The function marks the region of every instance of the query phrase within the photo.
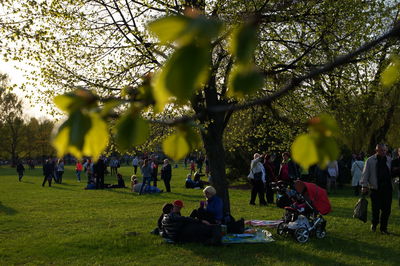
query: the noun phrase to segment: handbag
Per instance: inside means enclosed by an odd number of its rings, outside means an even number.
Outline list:
[[[367,222],[367,218],[368,202],[363,195],[358,201],[355,206],[354,211],[353,218],[357,218],[364,222],[364,223]]]

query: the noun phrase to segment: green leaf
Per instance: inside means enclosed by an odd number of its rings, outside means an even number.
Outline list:
[[[184,124],[178,126],[175,134],[169,136],[164,140],[162,145],[164,153],[168,156],[174,160],[179,160],[183,158],[191,151],[200,147],[201,141],[199,135],[192,126],[188,124]]]
[[[392,61],[386,68],[381,75],[381,81],[382,85],[387,87],[391,86],[399,80],[400,76],[400,59],[396,57],[397,58],[393,58]]]
[[[162,43],[174,42],[180,37],[181,37],[184,31],[191,19],[187,17],[183,16],[168,16],[170,17],[165,17],[152,22],[148,24],[149,30],[155,34]]]
[[[56,150],[59,157],[68,153],[70,153],[79,158],[81,158],[83,154],[82,152],[85,140],[85,137],[91,126],[91,120],[89,116],[84,114],[79,111],[74,111],[68,118],[59,128],[55,130],[53,136],[52,143]]]
[[[133,113],[130,111],[121,117],[118,121],[116,125],[116,137],[115,139],[117,144],[121,151],[125,151],[134,146],[142,144],[146,141],[149,135],[149,127],[147,122],[137,114]]]
[[[330,116],[330,115],[326,114],[322,114],[317,117],[311,118],[308,123],[309,124],[309,128],[311,132],[318,132],[318,134],[321,134],[325,136],[330,136],[337,135],[339,128],[335,119]]]
[[[291,147],[291,152],[293,160],[294,160],[304,169],[308,169],[311,165],[316,164],[319,160],[319,158],[316,143],[314,138],[307,134],[302,134],[297,137],[293,143]]]
[[[107,125],[103,119],[101,118],[99,114],[95,113],[91,113],[90,116],[91,122],[91,126],[90,130],[86,133],[85,140],[83,150],[83,154],[91,157],[96,161],[107,146],[109,141],[109,134]]]
[[[230,74],[228,84],[228,97],[243,97],[246,95],[251,94],[255,92],[264,86],[264,76],[253,66],[246,66],[240,65],[235,67]]]
[[[83,149],[85,136],[91,127],[91,120],[89,116],[79,111],[75,111],[77,112],[72,113],[68,119],[69,121],[70,132],[69,137],[69,146],[74,146],[80,151],[84,150]]]
[[[103,107],[101,111],[101,115],[104,116],[106,116],[111,113],[113,109],[119,105],[120,105],[120,102],[118,100],[112,99],[114,100],[110,100],[104,103]]]
[[[245,23],[245,24],[238,26],[233,32],[230,39],[229,45],[229,49],[232,55],[234,55],[239,63],[243,64],[247,64],[251,62],[253,58],[253,55],[258,43],[257,33],[257,29],[254,23]]]
[[[155,91],[153,95],[157,95],[158,91],[165,95],[169,93],[172,95],[177,97],[178,101],[183,102],[186,100],[190,99],[196,89],[200,87],[206,80],[208,76],[208,69],[210,57],[209,48],[195,45],[196,44],[190,44],[177,50],[166,63],[156,79],[154,86]],[[158,98],[160,97],[156,96],[154,97]],[[169,92],[165,93],[165,91]]]
[[[150,31],[156,34],[159,39],[161,43],[176,42],[180,43],[178,45],[184,46],[195,41],[197,43],[208,43],[210,40],[218,35],[222,27],[222,23],[218,19],[208,18],[201,15],[194,18],[190,17],[182,16],[172,16],[159,19],[150,23],[149,23],[148,27]]]
[[[162,111],[167,103],[169,102],[171,97],[172,97],[171,93],[166,89],[163,74],[162,72],[158,72],[155,76],[153,80],[153,86],[151,86],[152,90],[152,95],[154,96],[155,100],[156,103],[154,107],[154,111],[158,113]]]
[[[179,132],[177,133],[169,136],[164,140],[162,145],[164,153],[169,157],[176,161],[182,159],[188,154],[190,150],[190,146],[184,135]]]
[[[321,137],[318,141],[318,151],[319,157],[318,164],[320,168],[324,169],[328,164],[328,163],[337,159],[340,153],[340,151],[336,142],[333,137]]]
[[[67,94],[63,95],[59,95],[53,98],[55,99],[53,100],[55,104],[59,109],[68,113],[73,112],[80,109],[85,103],[83,99],[76,96],[77,95],[71,94]]]
[[[78,89],[74,92],[56,96],[53,100],[56,106],[63,111],[64,111],[71,114],[72,113],[81,109],[85,107],[90,108],[96,105],[96,97],[90,91],[83,89]]]
[[[58,158],[63,156],[63,155],[68,153],[69,140],[69,136],[70,128],[69,128],[67,123],[65,121],[59,128],[54,131],[52,139],[52,144],[55,149],[56,149]],[[79,158],[82,156],[76,156]]]

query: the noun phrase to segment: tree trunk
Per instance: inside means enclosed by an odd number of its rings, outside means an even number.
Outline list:
[[[230,206],[228,186],[228,182],[226,178],[225,167],[225,151],[223,145],[223,125],[218,123],[212,123],[207,129],[207,131],[202,133],[202,136],[205,150],[208,158],[210,170],[210,181],[212,185],[216,190],[218,196],[222,199],[224,208],[224,214],[230,214]]]

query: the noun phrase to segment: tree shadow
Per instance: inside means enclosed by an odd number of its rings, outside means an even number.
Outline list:
[[[253,244],[238,244],[224,245],[220,247],[215,247],[199,246],[199,244],[176,244],[185,249],[191,250],[195,254],[208,259],[215,263],[222,263],[228,265],[264,265],[268,260],[269,264],[274,262],[285,265],[303,264],[326,265],[338,265],[338,262],[333,258],[329,258],[322,255],[318,255],[303,251],[301,247],[299,248],[294,245],[290,246],[285,242],[277,242]],[[219,252],[215,252],[217,248]]]
[[[315,241],[311,241],[309,244],[320,250],[324,250],[328,252],[337,251],[338,253],[342,253],[346,254],[350,256],[365,257],[373,258],[377,260],[389,262],[386,260],[388,260],[394,263],[393,265],[399,265],[400,261],[400,255],[397,249],[396,250],[392,248],[385,246],[381,246],[377,243],[371,242],[369,243],[347,238],[345,239],[334,236],[329,235],[329,241],[326,241],[323,239]],[[395,234],[388,236],[377,233],[377,237],[388,238],[394,236],[397,240],[398,235]],[[325,241],[324,245],[320,245],[320,241]]]
[[[14,209],[10,207],[4,206],[0,201],[0,213],[5,213],[7,215],[15,215],[15,214],[19,212]]]

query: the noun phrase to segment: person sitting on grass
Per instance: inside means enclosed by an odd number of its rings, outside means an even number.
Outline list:
[[[126,187],[125,184],[124,180],[121,174],[119,173],[117,173],[117,176],[118,184],[114,185],[108,185],[107,188],[124,188]]]
[[[173,204],[171,203],[168,203],[164,204],[162,209],[162,213],[158,219],[157,224],[157,228],[154,229],[151,233],[156,235],[160,235],[162,231],[162,220],[164,216],[165,215],[171,213],[171,212],[173,208]]]
[[[132,182],[133,182],[133,186],[132,191],[135,192],[139,193],[139,195],[146,193],[150,194],[153,193],[160,193],[164,191],[158,188],[150,185],[144,184],[144,188],[142,190],[143,183],[138,183],[137,179],[135,177]]]
[[[221,199],[217,196],[215,188],[211,186],[207,186],[203,191],[203,193],[207,201],[200,201],[200,208],[193,210],[190,217],[196,218],[207,221],[212,224],[221,224],[223,217],[223,203]]]
[[[196,181],[191,178],[191,174],[188,174],[186,179],[185,182],[185,187],[188,188],[194,188],[199,189],[203,187],[203,186],[202,182],[198,176],[195,176],[195,178],[199,181]]]
[[[221,244],[221,230],[219,225],[212,225],[208,222],[204,220],[195,219],[190,217],[185,217],[180,215],[180,211],[185,206],[181,200],[175,200],[173,203],[173,207],[172,212],[163,216],[162,223],[162,237],[167,238],[175,242],[196,242],[213,245]]]

